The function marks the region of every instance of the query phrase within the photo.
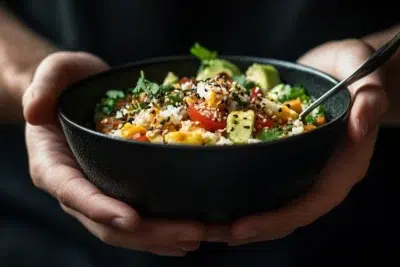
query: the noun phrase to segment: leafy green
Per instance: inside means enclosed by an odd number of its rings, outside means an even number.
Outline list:
[[[259,134],[258,138],[263,141],[269,141],[279,139],[279,138],[283,133],[282,129],[276,128],[273,128],[269,129],[263,129],[263,131]]]
[[[216,51],[212,51],[204,47],[197,42],[191,47],[190,52],[191,54],[196,57],[201,61],[212,60],[210,59],[215,59],[218,57],[218,53]]]
[[[315,117],[311,115],[307,115],[305,119],[306,122],[310,124],[314,124],[315,122],[316,117],[315,119]]]
[[[109,90],[106,92],[106,96],[109,98],[114,99],[123,99],[125,96],[124,92],[121,90]]]
[[[170,93],[169,95],[168,93],[168,98],[170,99],[172,104],[181,103],[183,99],[182,96],[182,94],[178,93]]]
[[[305,119],[307,123],[311,124],[315,124],[317,117],[321,116],[325,116],[325,110],[323,106],[321,105],[320,105],[315,108],[315,111],[312,112],[308,115],[307,115]]]
[[[256,86],[255,82],[248,80],[244,74],[240,74],[242,75],[233,76],[232,79],[245,88],[249,91]]]
[[[141,75],[139,78],[135,87],[130,89],[133,95],[138,95],[144,92],[145,93],[150,97],[157,96],[164,94],[173,90],[174,88],[170,85],[160,85],[145,78],[144,72],[142,71],[141,70]]]
[[[309,102],[310,98],[305,89],[302,85],[293,85],[295,86],[291,86],[289,90],[289,93],[282,96],[282,97],[278,100],[282,102],[292,100],[298,98],[300,98],[301,101]]]

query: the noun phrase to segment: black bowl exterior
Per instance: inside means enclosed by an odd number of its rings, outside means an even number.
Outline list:
[[[173,71],[181,75],[191,76],[197,71],[198,62],[190,57],[177,57],[132,64],[92,77],[73,86],[64,92],[60,98],[60,121],[69,145],[79,164],[89,180],[106,194],[126,202],[139,211],[143,216],[173,219],[193,219],[208,222],[229,222],[242,216],[268,211],[281,207],[307,191],[317,178],[345,130],[350,100],[350,96],[345,89],[325,104],[332,121],[317,130],[283,140],[266,143],[241,146],[209,147],[193,147],[149,144],[112,138],[85,128],[86,121],[92,114],[95,103],[106,89],[131,87],[135,84],[141,68],[150,79],[161,80],[168,71]],[[243,69],[254,62],[274,64],[279,70],[284,80],[289,83],[303,83],[314,96],[318,96],[336,83],[332,78],[309,68],[285,62],[264,59],[241,57],[228,57]]]

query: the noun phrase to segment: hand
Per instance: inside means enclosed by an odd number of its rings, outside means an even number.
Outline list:
[[[187,251],[196,249],[202,236],[202,229],[200,225],[190,222],[179,222],[142,220],[136,211],[126,204],[101,193],[99,189],[86,180],[72,154],[56,118],[56,103],[60,91],[68,85],[77,81],[89,75],[105,70],[109,67],[100,59],[92,55],[84,53],[57,52],[44,59],[37,69],[32,82],[26,91],[23,98],[24,116],[27,122],[26,129],[26,139],[29,158],[30,172],[35,185],[55,197],[60,203],[63,209],[78,220],[93,234],[107,244],[135,250],[146,251],[161,255],[180,256],[184,255]]]
[[[339,145],[323,171],[321,178],[307,195],[298,199],[293,203],[277,211],[239,219],[232,227],[233,240],[229,244],[235,245],[281,238],[291,233],[300,227],[309,225],[341,203],[355,184],[362,180],[368,169],[373,152],[378,130],[381,119],[388,107],[387,97],[385,91],[385,69],[381,69],[353,84],[350,89],[353,102],[348,124],[348,138]],[[310,51],[299,59],[299,63],[312,66],[328,73],[340,80],[345,78],[349,75],[368,57],[373,53],[373,49],[361,40],[344,40],[346,41],[330,42],[322,45]]]

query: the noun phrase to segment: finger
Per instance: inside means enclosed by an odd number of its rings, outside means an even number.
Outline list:
[[[198,249],[200,245],[200,241],[187,241],[186,235],[183,240],[179,240],[180,234],[178,233],[188,227],[182,223],[160,222],[151,222],[143,223],[139,229],[133,233],[119,230],[93,221],[82,214],[63,205],[61,205],[64,210],[65,211],[74,217],[88,229],[92,234],[96,236],[105,243],[111,245],[124,248],[142,251],[148,251],[159,255],[182,256],[188,252]]]
[[[234,238],[233,243],[241,240],[252,239],[258,240],[257,237],[267,237],[270,239],[278,238],[292,232],[302,226],[308,225],[316,220],[321,216],[325,214],[342,202],[350,190],[352,185],[363,178],[366,174],[374,147],[374,140],[377,134],[377,129],[361,144],[350,142],[342,145],[335,151],[328,167],[323,170],[321,174],[322,179],[318,180],[311,190],[305,196],[301,197],[290,204],[276,211],[243,218],[233,224],[232,229],[232,234]],[[349,177],[354,177],[356,181],[349,181]],[[357,155],[356,160],[353,155]],[[356,168],[352,167],[359,166]]]
[[[269,233],[264,234],[253,237],[246,239],[234,239],[227,244],[230,246],[239,246],[252,243],[263,242],[267,240],[270,241],[274,240],[281,239],[293,233],[295,231],[293,230],[284,231],[286,230],[280,230],[280,232],[274,232],[273,234]]]
[[[353,102],[353,106],[350,113],[349,122],[349,134],[353,141],[361,141],[379,126],[382,117],[388,108],[388,102],[385,90],[386,84],[385,68],[381,67],[376,71],[354,83],[349,87]],[[299,63],[317,68],[330,74],[340,80],[345,79],[357,69],[374,51],[372,47],[360,40],[347,40],[340,42],[332,42],[321,46],[314,49],[299,59]]]
[[[110,67],[100,59],[92,55],[86,53],[72,52],[57,52],[46,58],[38,67],[34,75],[32,82],[26,90],[23,97],[24,117],[32,125],[53,123],[56,115],[55,111],[59,94],[65,87],[88,76],[105,70]]]
[[[225,243],[229,242],[229,241],[231,237],[231,226],[229,225],[207,225],[206,228],[205,233],[204,240],[210,242],[225,242]]]
[[[133,230],[137,227],[140,221],[140,217],[131,207],[124,203],[103,194],[83,176],[66,144],[61,131],[57,126],[34,126],[27,124],[26,129],[27,147],[30,160],[30,171],[34,184],[52,195],[65,205],[80,212],[92,220],[124,229]],[[54,133],[49,136],[49,132]]]

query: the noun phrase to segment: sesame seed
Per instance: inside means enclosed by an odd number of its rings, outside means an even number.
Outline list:
[[[243,128],[248,129],[250,129],[250,126],[246,126],[248,125],[244,126],[243,127]]]

